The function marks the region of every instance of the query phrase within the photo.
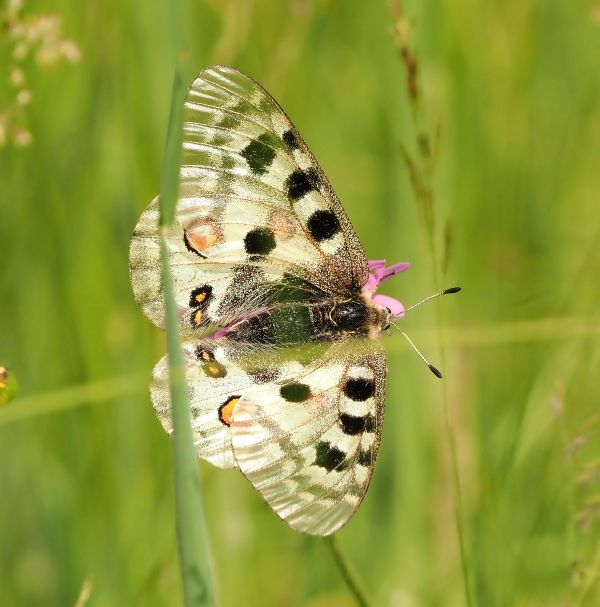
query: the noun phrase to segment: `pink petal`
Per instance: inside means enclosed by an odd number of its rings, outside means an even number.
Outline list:
[[[393,316],[400,317],[404,316],[405,309],[402,303],[395,299],[389,296],[379,294],[373,295],[373,302],[383,307],[388,308]]]

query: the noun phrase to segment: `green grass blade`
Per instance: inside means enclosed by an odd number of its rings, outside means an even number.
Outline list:
[[[371,604],[367,598],[365,592],[361,587],[355,573],[350,566],[343,553],[340,546],[336,534],[325,538],[326,543],[330,549],[338,569],[348,589],[359,607],[371,607]]]
[[[5,424],[22,421],[37,417],[107,402],[114,398],[120,398],[131,395],[147,393],[147,374],[128,374],[128,375],[101,380],[31,395],[21,396],[10,402],[7,406],[0,408],[0,428]]]
[[[162,277],[166,316],[171,401],[172,405],[174,462],[177,530],[184,598],[186,607],[197,607],[215,604],[207,535],[204,519],[203,504],[197,459],[193,447],[190,410],[185,379],[183,359],[180,340],[177,308],[174,297],[172,278],[168,260],[167,230],[173,221],[177,197],[181,152],[184,93],[181,72],[181,63],[178,63],[175,73],[170,120],[161,179],[160,198],[160,209]]]
[[[160,214],[159,223],[160,227],[170,227],[174,220],[179,184],[179,173],[181,161],[183,111],[185,98],[185,92],[182,77],[182,60],[177,63],[174,77],[170,115],[161,175],[160,190]]]

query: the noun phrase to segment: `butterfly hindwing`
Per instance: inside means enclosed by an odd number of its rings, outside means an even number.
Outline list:
[[[385,354],[377,341],[365,340],[354,344],[337,343],[295,376],[269,385],[267,390],[256,392],[249,390],[240,400],[233,411],[231,431],[234,456],[240,469],[278,515],[294,528],[305,533],[327,535],[336,532],[357,509],[368,487],[380,440],[385,392]]]
[[[231,419],[233,408],[241,398],[250,392],[256,395],[268,390],[271,383],[278,381],[286,381],[301,373],[305,365],[329,349],[330,344],[322,344],[309,347],[279,349],[271,349],[262,352],[251,344],[232,343],[227,337],[219,339],[187,340],[182,344],[184,359],[186,381],[191,411],[194,443],[198,456],[221,468],[237,467],[231,443]],[[171,435],[172,429],[168,361],[165,355],[154,368],[151,395],[154,407],[165,430]]]
[[[231,68],[216,66],[203,71],[190,88],[185,105],[183,155],[175,226],[169,231],[169,252],[183,334],[190,334],[198,330],[206,332],[254,309],[272,305],[267,296],[272,291],[271,286],[290,276],[330,295],[340,296],[363,285],[368,277],[367,263],[361,245],[332,188],[312,154],[287,116],[270,95],[250,78]],[[158,203],[156,199],[143,214],[134,232],[130,255],[132,282],[136,297],[149,318],[159,326],[164,327],[158,239],[157,235]],[[226,294],[236,305],[227,305]]]
[[[385,354],[377,341],[362,340],[352,344],[339,343],[323,346],[318,354],[312,353],[306,359],[289,353],[268,357],[248,368],[234,349],[221,344],[208,353],[205,341],[195,345],[189,341],[183,346],[186,357],[186,377],[189,387],[195,445],[199,456],[220,467],[238,467],[280,517],[297,530],[312,534],[327,535],[338,530],[357,509],[368,487],[378,450],[383,420],[386,363]],[[152,392],[154,404],[166,429],[171,431],[166,363],[160,361],[155,370],[155,382]]]

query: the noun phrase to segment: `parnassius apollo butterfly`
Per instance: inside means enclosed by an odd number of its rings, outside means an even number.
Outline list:
[[[369,261],[331,185],[305,142],[277,102],[258,83],[231,67],[215,66],[204,70],[191,86],[185,102],[183,152],[175,226],[168,233],[169,254],[180,318],[195,445],[198,456],[221,468],[239,468],[277,514],[296,530],[322,536],[335,532],[355,513],[369,485],[380,441],[384,411],[386,356],[378,339],[380,332],[405,313],[403,305],[393,298],[374,293],[381,282],[408,268],[407,262],[385,267],[385,261]],[[130,253],[131,278],[135,297],[151,321],[163,329],[165,322],[161,287],[158,231],[158,199],[154,200],[142,215],[134,231]],[[163,427],[172,432],[166,355],[156,366],[150,395]]]

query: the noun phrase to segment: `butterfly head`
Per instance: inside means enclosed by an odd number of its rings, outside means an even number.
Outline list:
[[[391,311],[389,308],[385,307],[384,316],[382,324],[382,328],[381,330],[385,332],[389,332],[391,325],[391,315],[392,317]]]

